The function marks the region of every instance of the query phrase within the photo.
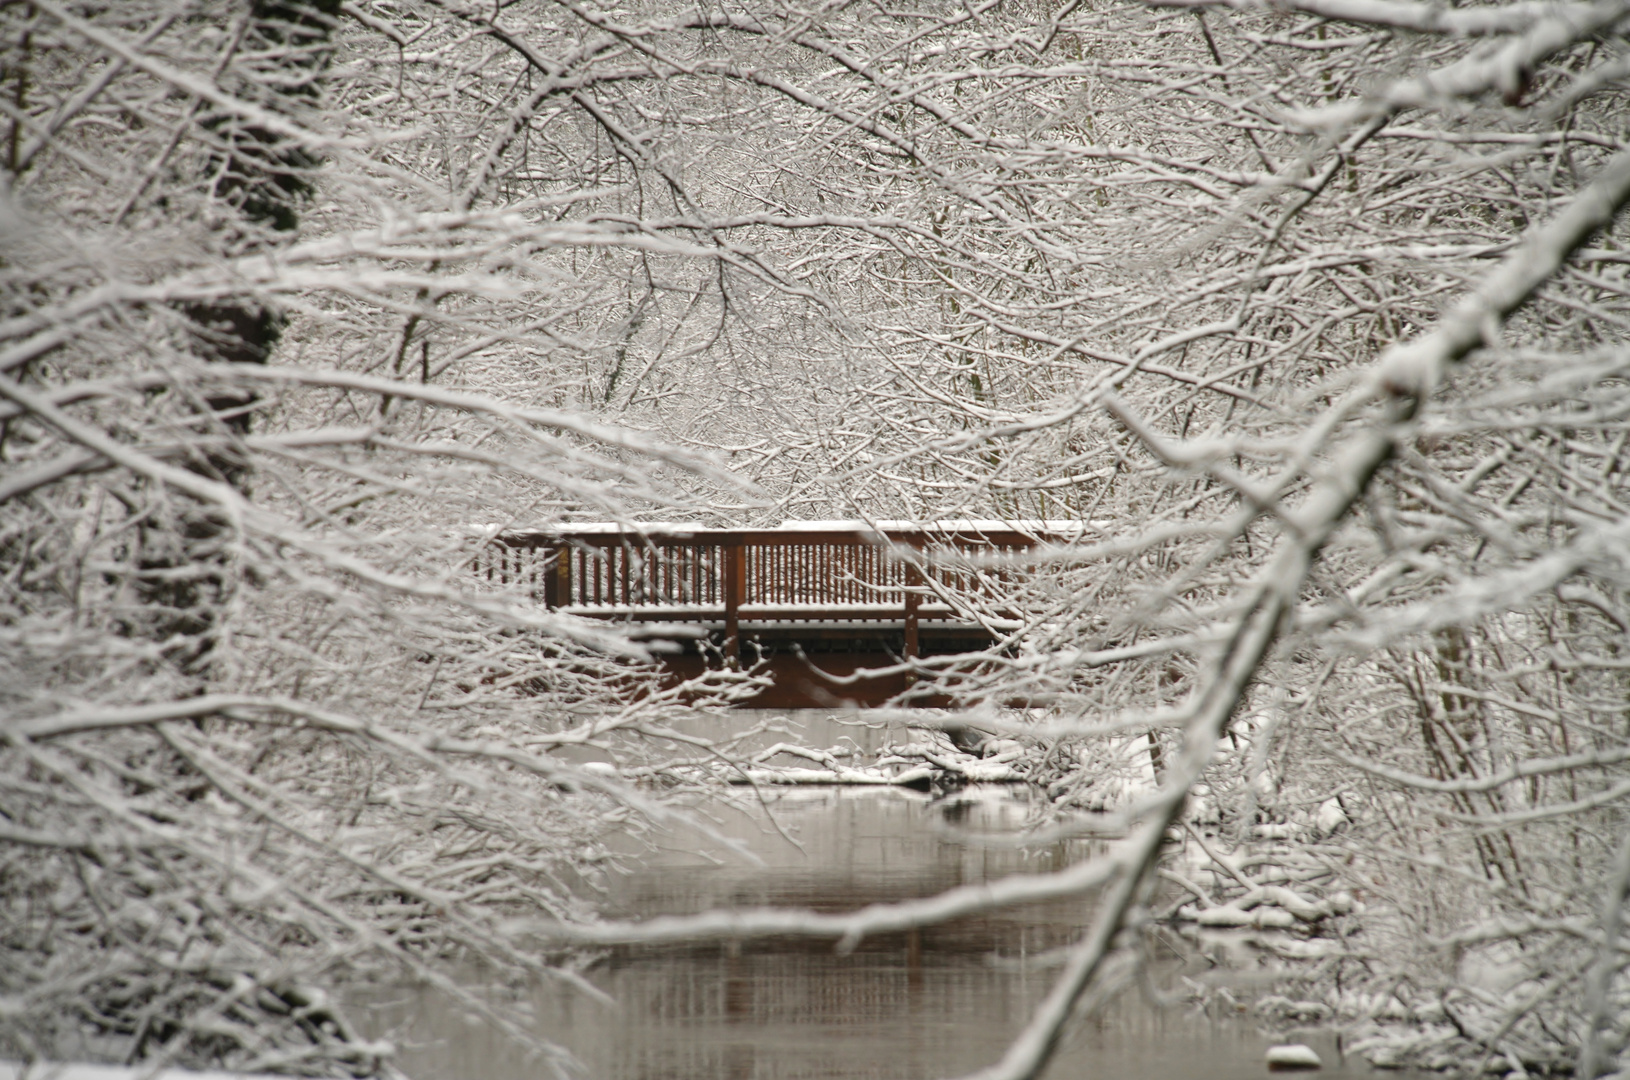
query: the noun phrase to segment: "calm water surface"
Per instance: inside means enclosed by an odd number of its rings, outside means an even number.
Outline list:
[[[781,940],[727,946],[621,949],[608,954],[585,973],[620,1004],[613,1008],[553,985],[525,990],[539,1033],[571,1049],[598,1080],[781,1080],[829,1078],[908,1080],[959,1075],[996,1060],[1048,989],[1054,972],[1035,965],[1035,956],[1069,941],[1092,911],[1092,898],[1037,905],[913,933],[878,936],[850,955],[836,956],[831,943]],[[710,807],[720,833],[743,841],[760,861],[736,854],[694,832],[675,832],[611,884],[608,915],[637,916],[767,904],[842,911],[873,902],[925,895],[956,885],[1058,867],[1091,854],[1085,840],[1030,850],[976,842],[1021,823],[1028,812],[1024,790],[990,789],[939,802],[909,791],[850,789],[795,789],[766,796],[766,805],[744,811]],[[1222,1023],[1183,1007],[1159,1008],[1134,988],[1079,1028],[1046,1075],[1053,1079],[1266,1080],[1262,1054],[1270,1041],[1242,1019]],[[399,1042],[404,1070],[419,1080],[537,1080],[546,1071],[497,1034],[463,1020],[430,992],[409,990],[375,1013],[375,1025]],[[1328,1064],[1319,1077],[1342,1080],[1368,1074],[1359,1062],[1341,1062],[1333,1040],[1312,1040]],[[1164,962],[1168,981],[1180,967],[1176,958]]]

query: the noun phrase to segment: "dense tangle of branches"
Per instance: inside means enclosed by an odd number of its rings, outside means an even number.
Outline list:
[[[510,524],[667,518],[744,524],[800,517],[1072,519],[1088,538],[1013,579],[1021,626],[974,661],[918,663],[918,687],[960,695],[967,723],[1074,754],[1044,777],[1061,806],[1100,806],[1117,772],[1151,781],[1115,811],[1128,836],[1109,859],[1059,886],[1103,894],[1050,999],[989,1078],[1036,1076],[1105,960],[1146,925],[1164,840],[1201,817],[1221,830],[1210,886],[1176,875],[1214,922],[1269,904],[1364,927],[1315,971],[1332,1008],[1414,1061],[1599,1073],[1627,1041],[1622,913],[1630,881],[1625,507],[1629,6],[1621,0],[1450,7],[1404,0],[1070,0],[1056,4],[600,6],[568,0],[4,0],[0,19],[0,947],[36,962],[0,969],[0,1052],[371,1072],[384,1058],[319,990],[371,964],[445,980],[437,959],[470,954],[541,976],[575,943],[801,932],[841,939],[1015,900],[1022,887],[846,921],[793,912],[717,913],[650,927],[595,922],[597,838],[668,813],[654,792],[583,773],[552,752],[571,743],[610,747],[673,784],[700,748],[668,724],[680,694],[658,690],[641,644],[469,580],[471,546]],[[1277,870],[1246,851],[1257,821],[1304,820],[1334,799],[1346,829]],[[688,693],[727,699],[746,676],[726,670]],[[1466,978],[1468,953],[1503,973],[1490,985]]]

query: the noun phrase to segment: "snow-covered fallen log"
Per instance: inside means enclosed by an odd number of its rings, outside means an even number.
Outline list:
[[[1003,752],[986,757],[960,752],[945,742],[917,741],[888,747],[868,764],[857,761],[853,750],[846,747],[820,749],[782,742],[757,753],[747,762],[715,765],[718,777],[735,784],[869,786],[898,786],[925,788],[932,784],[954,787],[966,784],[1024,783],[1028,777],[1014,764],[1022,758],[1024,750],[1015,742]],[[777,757],[796,757],[798,763],[777,764]]]
[[[736,784],[773,785],[815,785],[920,787],[931,783],[935,776],[934,770],[920,766],[896,772],[881,768],[859,768],[837,767],[826,769],[815,769],[798,767],[758,768],[733,771],[728,780]]]

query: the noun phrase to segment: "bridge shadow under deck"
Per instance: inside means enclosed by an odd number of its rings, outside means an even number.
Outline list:
[[[771,679],[769,687],[738,703],[738,707],[780,709],[808,708],[877,707],[893,703],[925,708],[951,708],[957,703],[943,695],[922,692],[908,695],[913,683],[909,674],[901,670],[906,652],[904,625],[870,622],[856,625],[784,624],[741,624],[741,666]],[[722,627],[712,627],[707,638],[682,643],[682,653],[664,655],[660,660],[670,686],[725,667],[727,641]],[[967,656],[990,648],[993,638],[979,626],[955,624],[918,627],[918,657]],[[872,670],[889,673],[868,676]]]

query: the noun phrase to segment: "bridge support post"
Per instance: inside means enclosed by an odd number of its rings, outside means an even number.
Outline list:
[[[554,559],[552,565],[546,565],[543,586],[543,597],[545,608],[551,610],[566,606],[570,603],[570,569],[569,546],[560,545],[553,548]]]
[[[915,660],[919,655],[919,610],[921,597],[920,590],[922,579],[920,572],[915,564],[906,564],[904,575],[904,657],[908,660]]]
[[[745,552],[742,544],[722,544],[723,564],[723,574],[722,587],[725,611],[725,656],[732,666],[740,666],[740,642],[739,611],[745,592]]]

